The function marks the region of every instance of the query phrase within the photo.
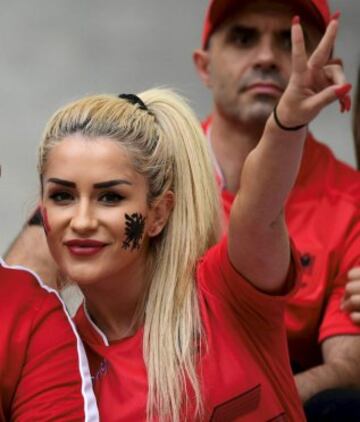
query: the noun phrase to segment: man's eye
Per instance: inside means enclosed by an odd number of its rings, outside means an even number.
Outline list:
[[[228,38],[229,42],[237,45],[241,47],[248,47],[252,46],[255,42],[257,38],[257,33],[255,30],[246,28],[234,28],[230,33]]]
[[[69,192],[65,192],[59,191],[61,192],[55,192],[50,194],[49,197],[52,200],[57,203],[67,203],[73,200],[73,194],[72,196]]]
[[[280,34],[280,40],[281,48],[288,51],[291,51],[292,46],[291,41],[291,32],[289,31],[285,31]]]
[[[101,195],[100,194],[99,201],[108,204],[116,204],[125,198],[121,195],[117,193],[113,192],[108,192]]]

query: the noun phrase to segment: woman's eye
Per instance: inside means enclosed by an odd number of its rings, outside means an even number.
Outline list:
[[[108,204],[116,204],[125,198],[121,195],[117,193],[113,192],[108,192],[101,195],[100,194],[99,201]]]
[[[50,194],[49,197],[52,200],[57,203],[68,203],[73,200],[73,195],[68,192],[65,192],[61,191],[59,192],[55,192]]]

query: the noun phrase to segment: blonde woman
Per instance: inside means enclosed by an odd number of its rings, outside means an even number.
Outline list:
[[[139,95],[95,96],[84,98],[62,108],[51,118],[45,130],[39,156],[39,170],[42,186],[42,214],[50,250],[62,273],[79,286],[85,298],[74,319],[87,350],[101,417],[104,421],[278,420],[302,421],[303,415],[288,361],[283,314],[286,297],[294,290],[297,258],[292,257],[282,211],[283,204],[296,176],[306,132],[306,125],[323,107],[348,91],[348,86],[334,84],[322,76],[336,35],[337,21],[331,23],[321,43],[308,62],[306,57],[301,27],[296,18],[292,27],[293,73],[289,85],[267,125],[259,146],[248,156],[241,179],[241,188],[233,205],[228,235],[219,241],[218,196],[211,163],[202,133],[193,114],[181,98],[166,90],[150,90]]]

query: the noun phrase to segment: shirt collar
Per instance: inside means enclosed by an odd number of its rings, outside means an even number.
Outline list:
[[[310,131],[308,131],[307,140],[306,138],[303,155],[300,167],[294,188],[296,187],[300,187],[306,183],[313,167],[317,159],[317,152],[316,143],[314,138]],[[211,137],[212,117],[210,114],[202,123],[202,127],[207,138],[208,139],[213,162],[218,183],[221,190],[225,190],[226,189],[224,177],[223,173],[214,153],[210,141]]]

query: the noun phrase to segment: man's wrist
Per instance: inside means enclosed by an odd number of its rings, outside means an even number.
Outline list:
[[[278,115],[277,110],[277,106],[276,104],[273,110],[273,114],[274,120],[278,127],[286,131],[296,131],[301,129],[307,126],[307,123],[302,124],[294,126],[290,126],[284,125]]]

